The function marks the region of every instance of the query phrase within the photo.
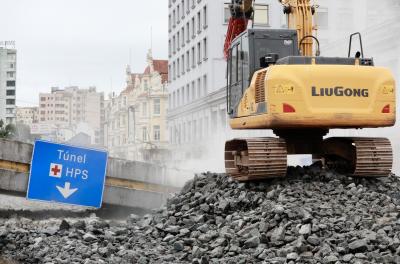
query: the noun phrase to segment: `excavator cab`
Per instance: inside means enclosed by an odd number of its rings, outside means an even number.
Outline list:
[[[237,116],[238,105],[245,91],[249,86],[255,72],[261,69],[267,68],[269,65],[274,64],[280,59],[289,56],[299,56],[297,34],[296,30],[276,29],[248,29],[236,38],[232,43],[228,52],[227,65],[227,108],[228,114],[232,117]]]

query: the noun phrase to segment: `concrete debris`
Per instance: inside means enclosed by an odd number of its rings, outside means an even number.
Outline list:
[[[131,215],[125,222],[105,221],[94,216],[84,219],[54,219],[43,221],[34,221],[24,218],[0,219],[0,256],[23,263],[229,263],[400,263],[400,186],[400,179],[394,176],[377,179],[357,179],[322,170],[316,166],[305,168],[289,168],[287,178],[261,182],[239,183],[224,175],[212,174],[197,175],[194,179],[186,184],[182,191],[169,199],[165,208],[155,210],[153,214],[142,217]]]

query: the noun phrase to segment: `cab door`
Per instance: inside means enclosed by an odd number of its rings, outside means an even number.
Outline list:
[[[241,53],[242,55],[241,47],[241,43],[239,42],[234,44],[233,44],[229,51],[228,65],[227,70],[227,104],[228,114],[232,117],[237,117],[237,109],[241,99],[244,91],[243,74],[243,63]]]

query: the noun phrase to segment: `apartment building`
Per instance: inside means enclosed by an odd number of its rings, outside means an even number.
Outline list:
[[[132,73],[129,65],[126,71],[127,83],[126,88],[117,96],[113,96],[107,101],[106,108],[106,116],[104,128],[106,146],[111,156],[127,159],[141,161],[163,162],[168,156],[168,135],[166,113],[167,115],[168,95],[167,87],[168,79],[168,60],[154,60],[150,50],[147,57],[147,66],[142,73]]]
[[[17,51],[14,49],[10,49],[5,45],[0,44],[0,120],[2,120],[7,124],[15,124],[16,114],[16,77],[17,55]]]
[[[102,125],[104,121],[104,94],[96,91],[96,87],[91,87],[84,89],[77,87],[68,87],[64,89],[53,87],[50,93],[39,93],[39,123],[44,124],[51,124],[59,129],[62,128],[68,129],[74,131],[79,124],[82,123],[87,124],[94,132],[95,135],[94,144],[103,144],[103,136]]]
[[[30,128],[32,124],[34,124],[38,123],[38,115],[39,111],[38,107],[17,107],[16,110],[16,123],[19,124],[23,124],[29,126]]]

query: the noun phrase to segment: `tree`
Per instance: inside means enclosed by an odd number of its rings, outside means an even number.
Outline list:
[[[15,129],[14,138],[19,141],[23,142],[32,143],[35,139],[35,138],[31,133],[30,128],[29,126],[22,123],[17,123],[15,127]]]
[[[15,130],[16,132],[15,126],[12,124],[6,124],[8,125],[4,126],[4,121],[2,120],[0,120],[0,138],[12,138],[15,134]]]

